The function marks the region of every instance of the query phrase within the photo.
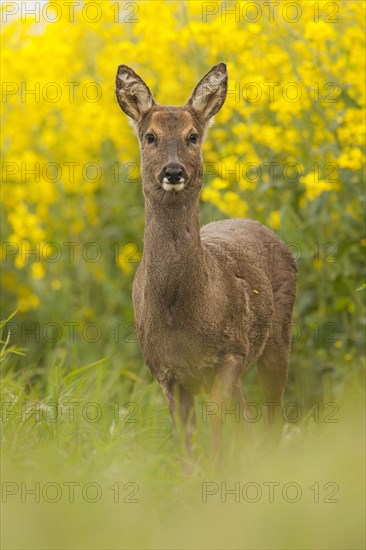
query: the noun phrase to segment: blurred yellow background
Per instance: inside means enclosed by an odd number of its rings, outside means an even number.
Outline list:
[[[76,336],[87,322],[100,323],[103,336],[96,354],[114,353],[113,326],[122,322],[122,331],[133,322],[130,294],[132,277],[142,251],[143,211],[137,139],[115,100],[114,83],[118,64],[129,64],[146,80],[159,103],[184,104],[196,82],[212,65],[223,59],[228,65],[229,87],[227,101],[211,128],[204,149],[206,170],[202,201],[202,222],[233,216],[252,216],[276,230],[296,255],[299,267],[299,292],[296,317],[303,350],[319,331],[317,347],[323,361],[334,356],[348,363],[361,346],[359,315],[362,311],[361,293],[356,291],[362,284],[362,257],[366,243],[362,230],[362,176],[365,158],[364,7],[363,1],[296,3],[168,1],[118,2],[113,1],[64,3],[10,3],[2,5],[3,120],[7,128],[2,137],[3,173],[3,318],[17,309],[19,322],[59,323],[76,322]],[[133,367],[140,358],[132,344],[124,360]],[[70,336],[63,329],[56,343],[68,346]]]

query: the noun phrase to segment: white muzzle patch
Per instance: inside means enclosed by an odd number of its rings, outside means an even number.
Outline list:
[[[185,180],[184,178],[180,178],[179,183],[175,184],[170,183],[168,179],[166,178],[164,178],[162,184],[163,182],[163,189],[167,191],[179,191],[183,190],[185,182]]]

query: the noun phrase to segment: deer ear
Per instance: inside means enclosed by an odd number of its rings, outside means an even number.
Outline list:
[[[155,103],[152,95],[148,87],[143,81],[132,69],[125,65],[119,65],[116,78],[116,94],[119,105],[124,112],[136,122],[139,122],[145,113],[149,111]]]
[[[226,98],[227,88],[227,82],[228,78],[226,64],[224,63],[220,63],[216,65],[202,78],[193,91],[190,98],[185,105],[192,107],[204,120],[206,122],[218,112],[222,106]]]

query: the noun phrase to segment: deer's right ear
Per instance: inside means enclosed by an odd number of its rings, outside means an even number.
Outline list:
[[[149,89],[140,77],[129,67],[125,65],[119,65],[116,78],[116,94],[119,105],[124,112],[136,122],[139,122],[144,115],[151,109],[155,102]]]

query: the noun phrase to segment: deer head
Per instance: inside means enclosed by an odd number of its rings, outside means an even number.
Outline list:
[[[139,139],[141,154],[141,164],[144,195],[151,200],[155,199],[161,202],[179,203],[183,201],[196,200],[201,189],[203,170],[202,145],[209,122],[220,109],[225,101],[227,89],[227,72],[225,63],[218,63],[199,82],[184,106],[163,106],[156,103],[148,87],[138,75],[126,65],[119,65],[116,80],[116,93],[118,102],[122,110],[130,117]]]

